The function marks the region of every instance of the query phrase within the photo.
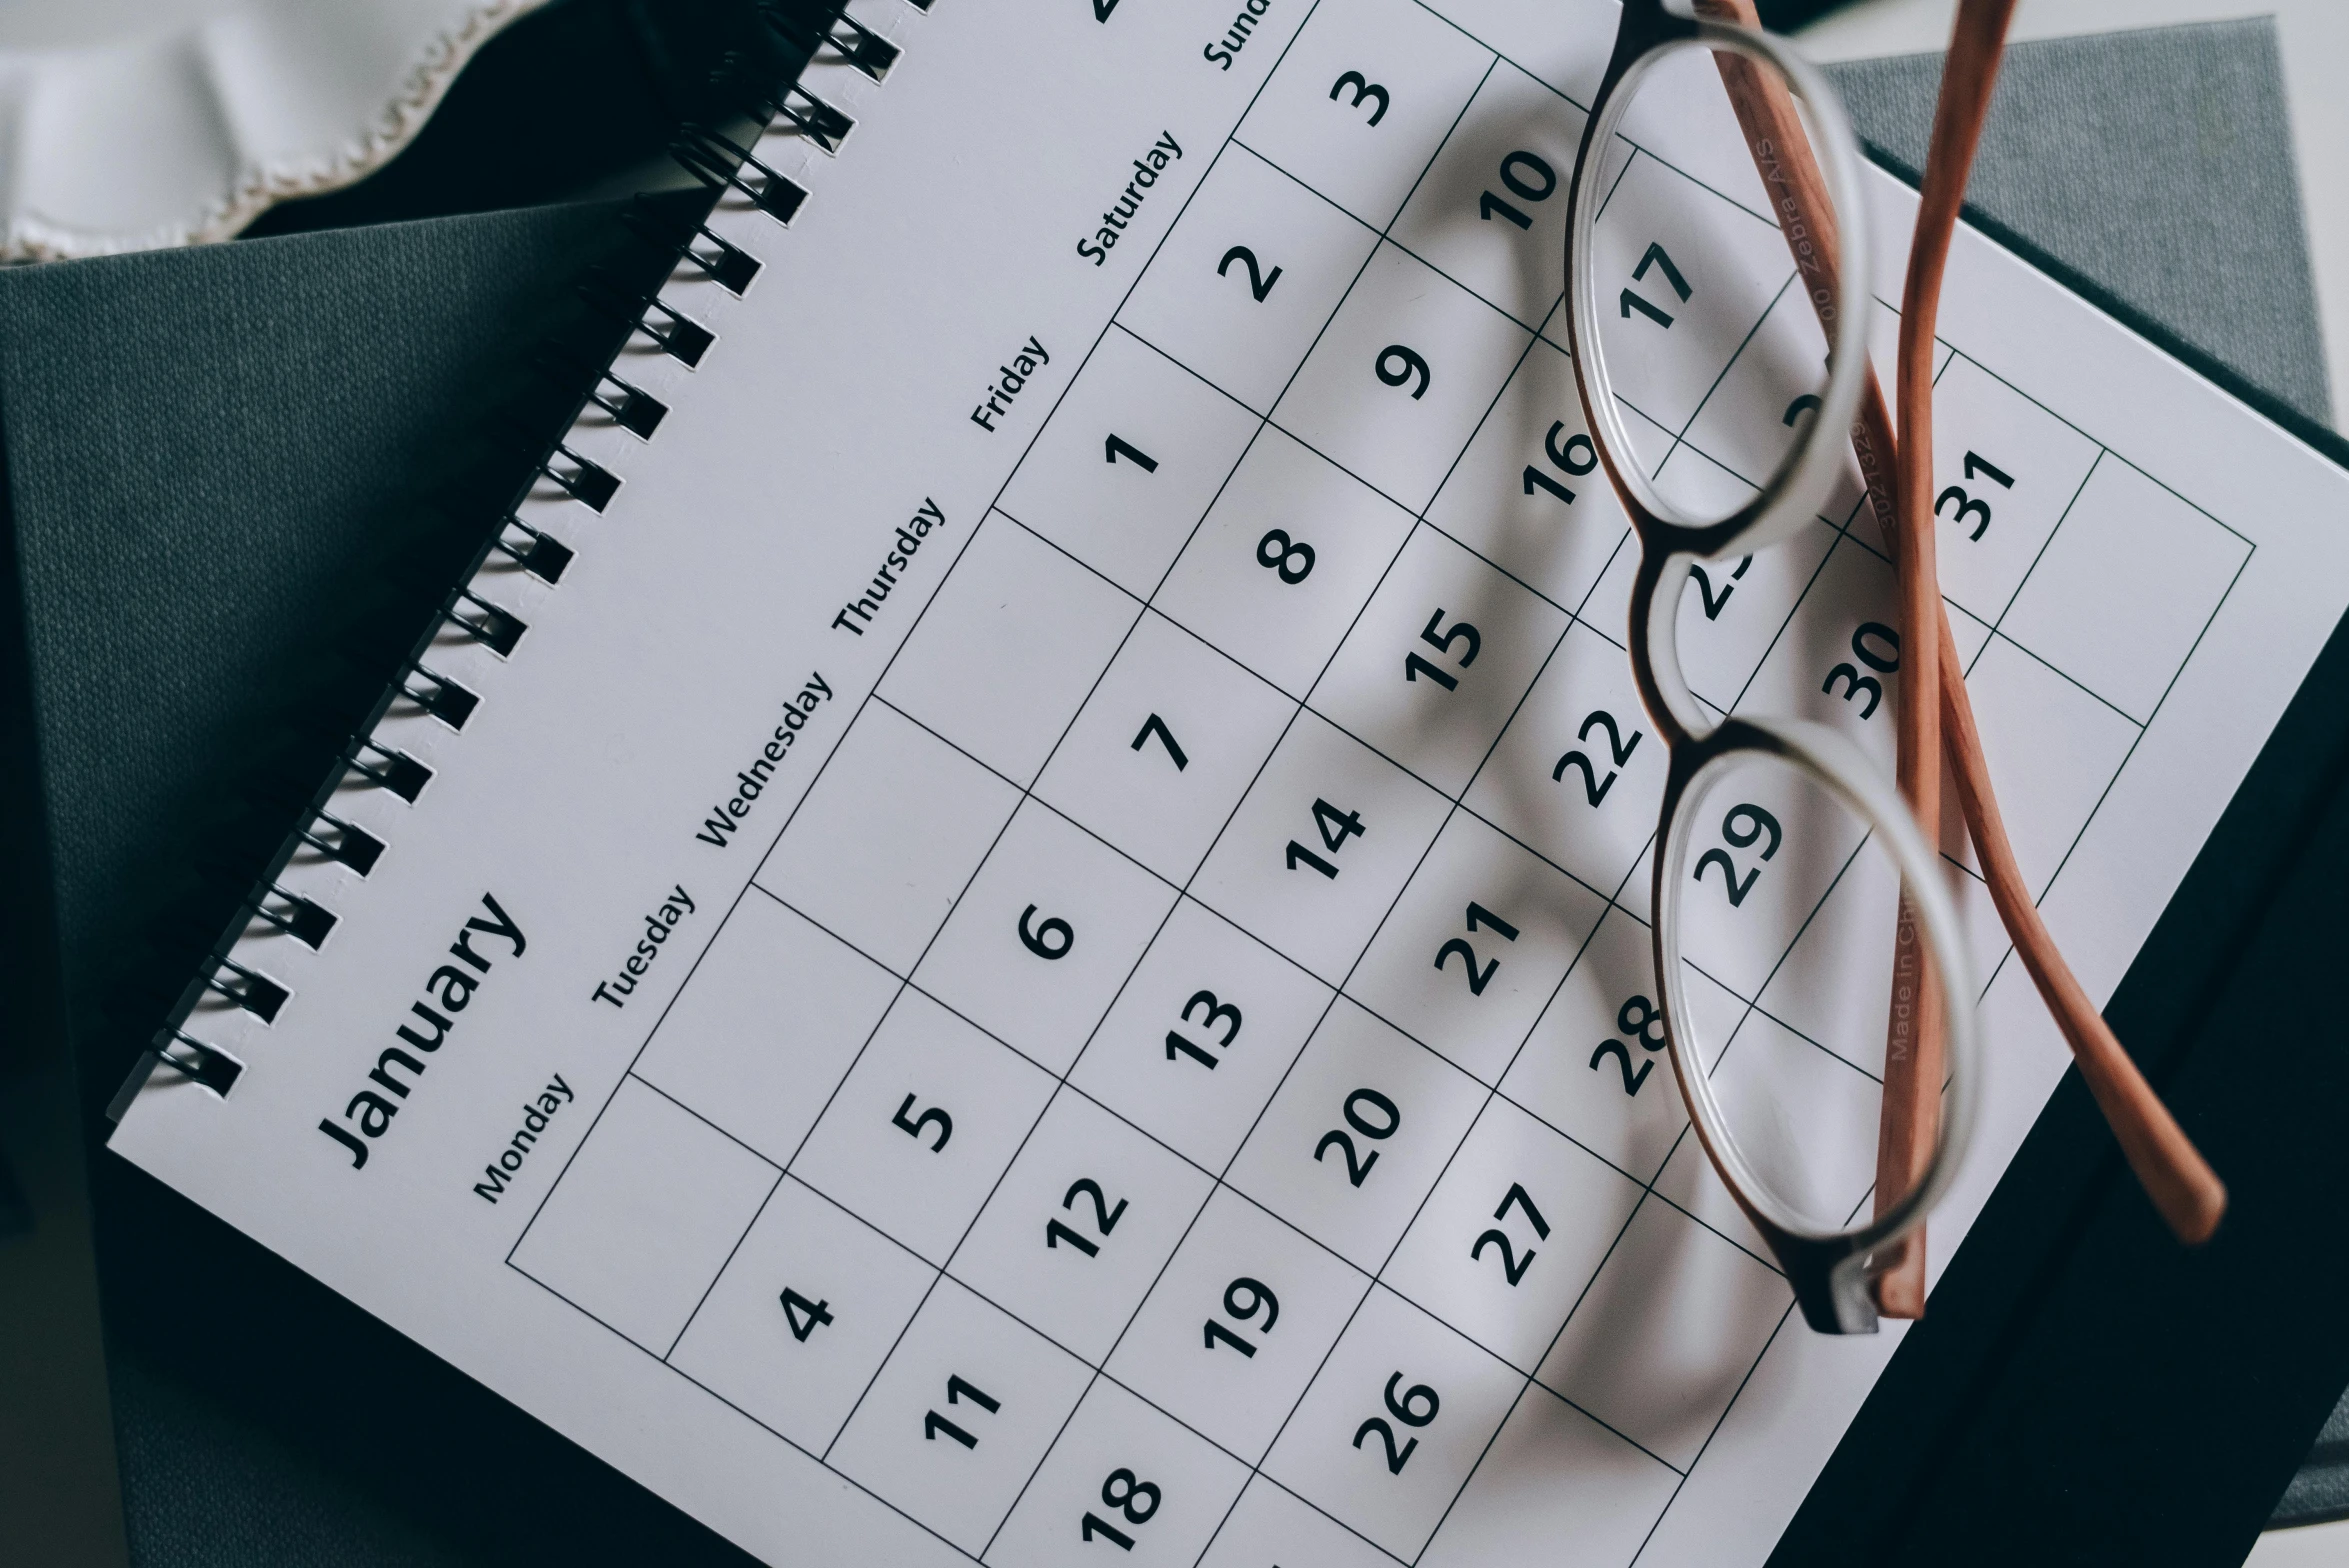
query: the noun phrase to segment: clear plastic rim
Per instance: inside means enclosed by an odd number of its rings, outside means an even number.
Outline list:
[[[1585,185],[1601,160],[1594,154],[1611,144],[1644,76],[1676,49],[1697,48],[1737,52],[1782,75],[1810,116],[1813,140],[1837,219],[1839,295],[1831,339],[1828,383],[1817,416],[1754,499],[1723,519],[1692,518],[1667,502],[1635,464],[1608,463],[1609,470],[1629,492],[1645,533],[1660,526],[1668,535],[1652,544],[1705,557],[1751,552],[1796,534],[1826,500],[1840,472],[1842,443],[1856,413],[1868,365],[1866,323],[1875,302],[1871,289],[1852,283],[1867,278],[1868,237],[1856,142],[1835,93],[1818,72],[1781,41],[1765,33],[1699,18],[1686,35],[1664,39],[1637,57],[1604,89],[1585,130],[1570,188],[1566,260],[1569,334],[1585,414],[1606,452],[1626,455],[1634,450],[1615,399],[1599,322],[1597,280],[1576,258],[1591,255],[1597,215]]]
[[[1655,874],[1653,939],[1671,1059],[1691,1119],[1726,1184],[1758,1217],[1790,1237],[1865,1254],[1893,1241],[1920,1222],[1953,1182],[1970,1139],[1979,1095],[1980,1046],[1974,1000],[1977,990],[1954,903],[1941,876],[1940,857],[1929,848],[1897,792],[1853,744],[1830,728],[1801,721],[1770,721],[1732,717],[1709,735],[1683,744],[1667,788],[1662,845]],[[1825,1229],[1805,1218],[1757,1173],[1720,1108],[1685,1022],[1692,1019],[1680,953],[1680,922],[1696,808],[1735,761],[1748,754],[1768,757],[1800,769],[1883,839],[1924,927],[1941,984],[1946,1027],[1947,1077],[1933,1159],[1918,1182],[1890,1210],[1861,1224]]]

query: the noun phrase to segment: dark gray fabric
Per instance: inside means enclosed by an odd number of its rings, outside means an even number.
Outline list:
[[[481,215],[0,272],[0,419],[29,653],[29,686],[38,735],[62,960],[87,1097],[103,1102],[125,1065],[106,1005],[125,985],[185,979],[142,972],[140,934],[220,839],[219,812],[372,595],[386,559],[444,587],[455,566],[413,560],[432,535],[425,498],[475,455],[509,394],[532,385],[531,347],[551,315],[577,316],[570,284],[621,236],[615,203]],[[120,1161],[99,1155],[90,1167],[125,1523],[138,1568],[741,1560],[729,1547],[357,1309]],[[259,808],[270,843],[286,830],[289,808]]]
[[[2349,1516],[2349,1393],[2345,1393],[2326,1423],[2312,1452],[2277,1504],[2270,1528],[2316,1523]]]
[[[2273,21],[2262,18],[2016,44],[2008,52],[1967,195],[1982,212],[2308,416],[2330,424],[2330,404]],[[1830,70],[1861,136],[1910,172],[1923,167],[1939,87],[1939,54],[1843,64]]]
[[[141,900],[124,895],[188,845],[194,809],[233,779],[238,760],[275,716],[296,657],[310,657],[330,635],[362,546],[401,529],[420,505],[485,382],[508,376],[529,340],[516,336],[580,247],[613,225],[608,207],[488,215],[0,272],[0,400],[28,628],[65,966],[77,1002],[101,984]]]

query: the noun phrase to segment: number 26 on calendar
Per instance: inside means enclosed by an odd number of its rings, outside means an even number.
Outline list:
[[[1388,1380],[1384,1393],[1384,1404],[1390,1416],[1407,1428],[1424,1428],[1434,1421],[1440,1410],[1440,1396],[1427,1384],[1414,1384],[1397,1396],[1404,1374],[1397,1370]],[[1361,1424],[1354,1435],[1353,1446],[1359,1450],[1367,1437],[1377,1434],[1385,1450],[1385,1463],[1390,1474],[1399,1475],[1416,1450],[1418,1440],[1415,1436],[1397,1445],[1397,1434],[1387,1418],[1374,1416]]]

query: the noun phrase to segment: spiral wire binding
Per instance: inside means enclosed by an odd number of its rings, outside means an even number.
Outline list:
[[[739,298],[760,270],[761,262],[701,224],[683,241],[678,253],[682,261],[689,262],[711,280]],[[635,197],[621,218],[638,236],[657,246],[677,243],[662,236],[662,224],[642,194]],[[706,246],[711,254],[704,255],[701,247]]]
[[[534,441],[541,454],[520,493],[358,730],[344,742],[325,782],[300,809],[297,825],[258,879],[107,1110],[118,1122],[155,1069],[164,1068],[225,1098],[248,1065],[231,1051],[188,1032],[189,1017],[206,996],[216,996],[270,1026],[291,996],[289,987],[231,956],[255,920],[315,951],[339,923],[335,913],[280,881],[295,856],[307,850],[366,878],[390,848],[384,840],[326,810],[338,788],[352,775],[412,804],[434,778],[427,765],[372,738],[399,700],[459,731],[479,705],[480,695],[428,665],[433,646],[452,630],[508,658],[528,629],[520,617],[477,592],[474,585],[492,554],[501,554],[544,583],[557,584],[574,556],[572,547],[518,516],[521,500],[541,477],[599,514],[623,485],[623,478],[572,449],[566,435],[590,404],[641,439],[652,439],[668,407],[618,374],[618,357],[637,334],[691,369],[716,341],[714,334],[655,295],[634,290],[598,267],[579,288],[585,303],[627,329],[610,360],[599,367],[560,345],[547,344],[540,359],[587,383],[555,439]],[[731,103],[758,128],[745,144],[723,130],[699,123],[682,126],[670,152],[716,202],[730,191],[787,225],[809,198],[807,189],[754,155],[761,138],[784,128],[824,154],[835,156],[856,122],[794,78],[778,89],[736,51],[714,73]],[[801,47],[809,64],[827,57],[881,82],[902,54],[898,46],[833,2],[811,17],[781,0],[757,0],[757,15],[774,34]],[[738,297],[762,269],[759,259],[700,221],[681,238],[641,195],[621,215],[635,234]],[[933,0],[903,0],[917,12],[931,11]]]

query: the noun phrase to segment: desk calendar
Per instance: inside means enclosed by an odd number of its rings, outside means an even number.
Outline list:
[[[1688,1136],[1653,1015],[1645,868],[1662,770],[1621,651],[1632,546],[1583,436],[1559,311],[1563,187],[1615,22],[1598,0],[1021,0],[857,0],[868,45],[823,53],[802,84],[836,119],[753,149],[808,196],[790,222],[729,195],[709,230],[762,269],[750,285],[681,265],[661,303],[710,339],[689,365],[676,330],[639,334],[614,369],[669,410],[649,439],[592,406],[517,517],[574,553],[558,583],[495,555],[428,662],[476,708],[394,699],[330,810],[383,848],[364,874],[325,844],[294,854],[264,907],[332,912],[331,932],[257,918],[228,952],[287,994],[271,1020],[215,992],[182,1025],[238,1067],[227,1092],[160,1070],[129,1095],[111,1146],[768,1561],[1011,1564],[1760,1563],[1898,1341],[1816,1338]],[[1936,404],[1943,582],[2018,852],[2083,981],[2109,994],[2349,599],[2349,477],[1970,231],[1950,266]],[[1799,298],[1709,66],[1650,86],[1611,162],[1602,246],[1666,245],[1694,288],[1642,304],[1709,349],[1624,369],[1650,459],[1681,494],[1736,497],[1769,469],[1793,419],[1763,352]],[[1894,671],[1890,571],[1854,479],[1805,540],[1709,568],[1681,607],[1681,645],[1701,699],[1834,722],[1890,766]],[[1872,1115],[1890,946],[1831,856],[1793,854],[1762,880],[1771,940],[1719,939],[1699,997],[1721,1064]],[[1946,1259],[2067,1062],[1950,832],[1981,973],[1989,1064],[1982,1138],[1932,1237]],[[1878,294],[1897,280],[1914,198],[1875,174]],[[1858,1208],[1869,1170],[1816,1172],[1820,1202]],[[365,1418],[367,1375],[328,1396]],[[1856,982],[1826,952],[1877,954]]]

